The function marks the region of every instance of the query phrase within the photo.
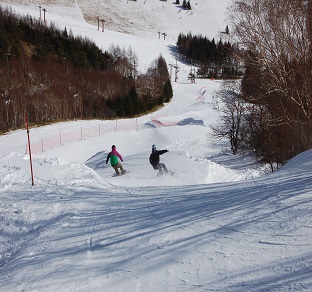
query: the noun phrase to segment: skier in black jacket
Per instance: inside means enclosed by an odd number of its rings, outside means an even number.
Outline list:
[[[155,145],[156,144],[152,145],[152,152],[150,155],[149,160],[151,164],[155,170],[159,170],[158,175],[160,175],[164,173],[164,172],[168,173],[169,172],[165,164],[164,163],[160,163],[160,158],[159,156],[169,151],[167,150],[157,150]]]

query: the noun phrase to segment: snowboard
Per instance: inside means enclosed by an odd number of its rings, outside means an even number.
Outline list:
[[[168,173],[164,172],[159,172],[158,171],[157,176],[162,176],[173,175],[176,173],[174,172],[170,170],[169,169]]]
[[[129,171],[125,170],[125,172],[124,173],[120,173],[118,176],[115,172],[113,175],[113,177],[116,177],[126,175],[124,174],[129,173]]]

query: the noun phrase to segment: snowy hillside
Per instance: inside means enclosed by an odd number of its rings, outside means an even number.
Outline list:
[[[190,31],[194,34],[199,33],[212,38],[225,37],[219,32],[224,30],[226,25],[225,14],[229,0],[204,0],[196,1],[195,8],[190,12],[178,7],[169,1],[165,2],[164,1],[152,0],[147,1],[143,0],[134,1],[120,0],[113,0],[93,1],[101,4],[93,6],[92,1],[50,1],[18,0],[8,6],[13,8],[16,13],[25,15],[30,14],[34,17],[40,17],[40,10],[38,6],[41,6],[41,19],[44,19],[43,8],[47,10],[45,17],[47,23],[53,23],[62,30],[66,28],[71,31],[74,35],[86,37],[94,41],[102,50],[109,50],[112,45],[118,45],[126,50],[130,48],[137,54],[139,62],[138,66],[139,71],[145,71],[154,60],[162,54],[165,58],[168,64],[176,64],[176,44],[177,38],[180,32],[188,33]],[[122,18],[127,23],[132,22],[127,19],[133,17],[135,7],[142,7],[138,10],[146,16],[136,18],[136,20],[143,23],[136,23],[130,34],[120,33],[115,32],[119,27],[128,27],[120,22]],[[102,22],[98,31],[97,20],[86,22],[90,17],[92,9],[105,13],[114,18],[109,22],[105,23],[104,34],[102,31]],[[158,29],[153,22],[156,18],[160,25],[166,25],[166,29]],[[190,70],[183,64],[178,64],[181,71]],[[158,11],[164,4],[167,8],[166,13]],[[116,8],[116,13],[109,13],[107,6],[111,9]],[[0,2],[6,8],[11,1]],[[180,13],[184,15],[183,21],[180,22]],[[166,33],[166,38],[164,39],[162,33]],[[109,6],[107,2],[113,2]],[[123,17],[117,17],[121,13]],[[102,7],[100,10],[95,7]],[[186,16],[191,13],[192,15]]]
[[[198,80],[191,85],[186,77],[190,69],[186,64],[180,63],[179,81],[173,83],[174,96],[171,102],[156,112],[134,119],[107,121],[72,121],[29,129],[33,154],[34,187],[31,185],[30,158],[26,152],[27,134],[25,130],[17,130],[0,137],[0,291],[150,291],[154,292],[173,291],[312,291],[312,185],[312,150],[297,156],[284,167],[273,174],[267,172],[265,166],[257,165],[250,156],[233,156],[227,151],[228,143],[212,140],[210,125],[217,122],[219,101],[215,92],[223,85],[220,81]],[[49,19],[61,27],[70,28],[74,34],[86,35],[103,48],[107,48],[113,43],[132,48],[137,52],[141,70],[161,53],[169,63],[175,61],[173,40],[162,41],[152,36],[144,36],[144,30],[136,30],[136,36],[112,31],[98,32],[96,26],[84,21],[81,13],[84,9],[82,4],[93,1],[63,1],[50,2]],[[160,149],[168,149],[161,159],[176,175],[159,177],[148,161],[152,143]],[[129,171],[123,176],[115,177],[113,168],[104,162],[113,143],[123,157],[122,165]],[[17,12],[38,15],[38,2],[32,1],[32,5],[14,6]],[[170,1],[145,0],[146,4],[170,7],[175,7]],[[217,1],[197,1],[198,5],[206,4],[200,13],[208,15],[208,7]],[[138,1],[126,5],[144,5],[144,0]],[[172,26],[173,33],[177,36],[179,28]],[[219,13],[225,10],[225,6],[219,5]],[[119,8],[126,7],[124,0]],[[197,24],[192,30],[200,29]],[[215,34],[212,28],[208,33]]]
[[[97,26],[97,18],[105,20],[105,26],[110,30],[150,37],[158,37],[158,32],[165,33],[172,39],[177,38],[177,33],[182,32],[187,33],[190,31],[195,34],[202,34],[210,38],[219,36],[221,31],[224,31],[227,23],[224,16],[231,2],[230,0],[201,0],[191,1],[192,10],[189,11],[182,8],[182,0],[180,5],[176,5],[174,0],[167,1],[155,0],[75,0],[16,0],[14,1],[2,1],[8,3],[33,7],[36,7],[39,15],[39,10],[38,6],[47,9],[47,17],[49,17],[49,13],[57,13],[65,17],[71,17],[78,18],[81,13],[86,21]],[[79,11],[78,15],[72,13],[74,10]]]

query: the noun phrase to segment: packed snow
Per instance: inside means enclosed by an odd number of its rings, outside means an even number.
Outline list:
[[[139,118],[109,121],[97,120],[64,122],[30,129],[34,183],[32,187],[26,129],[14,131],[0,137],[0,291],[223,291],[312,291],[312,188],[311,184],[312,150],[300,154],[276,172],[270,173],[268,167],[256,163],[251,155],[230,155],[228,142],[213,139],[210,126],[217,123],[219,102],[216,94],[223,84],[217,80],[197,80],[193,85],[186,79],[191,67],[179,62],[180,70],[177,82],[172,78],[174,94],[172,101],[159,110]],[[47,17],[61,28],[67,27],[76,35],[86,35],[104,49],[108,49],[112,43],[131,48],[137,53],[142,72],[161,53],[169,63],[175,61],[174,38],[162,39],[142,35],[142,29],[131,35],[110,30],[98,31],[96,25],[85,21],[82,16],[85,8],[78,5],[87,1],[71,1],[71,9],[62,9],[64,2],[51,0],[50,12]],[[175,175],[158,176],[148,161],[152,144],[170,151],[161,156],[161,160]],[[122,164],[128,173],[115,177],[113,168],[104,162],[114,143],[123,158]],[[35,1],[15,1],[14,9],[17,13],[39,15]],[[208,16],[213,1],[197,1],[201,9],[194,9],[193,16],[204,11]],[[215,5],[215,15],[224,15],[225,1],[220,1],[220,5]],[[172,1],[155,1],[154,7],[171,7]],[[180,32],[178,27],[171,26],[172,35]],[[199,29],[196,22],[190,31]],[[208,33],[217,35],[217,31],[211,29]],[[153,1],[147,0],[146,7]]]

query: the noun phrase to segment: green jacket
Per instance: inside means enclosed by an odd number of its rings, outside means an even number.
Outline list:
[[[113,149],[108,155],[106,160],[106,164],[107,164],[109,159],[110,161],[111,166],[117,165],[118,163],[118,157],[122,162],[123,160],[123,159],[121,155],[115,150],[117,149]]]

